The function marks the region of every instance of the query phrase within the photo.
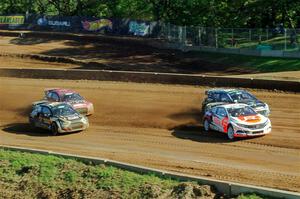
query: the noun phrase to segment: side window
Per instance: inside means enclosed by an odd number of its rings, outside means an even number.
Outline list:
[[[48,99],[52,99],[51,98],[52,93],[50,92],[49,91],[46,95],[47,100]]]
[[[51,97],[53,97],[51,98],[55,101],[59,101],[59,97],[58,94],[53,92]]]
[[[213,107],[215,108],[212,108],[211,112],[214,114],[216,114],[216,112],[217,108]]]
[[[219,107],[216,112],[217,115],[223,117],[225,117],[227,115],[226,112],[225,108],[221,107]]]
[[[49,108],[47,107],[42,107],[42,114],[45,115],[51,115],[51,112]]]
[[[213,93],[213,96],[212,94],[213,101],[217,102],[218,101],[219,101],[220,94],[218,93]]]
[[[228,95],[224,93],[223,92],[220,96],[220,101],[223,102],[231,102],[231,101]]]
[[[53,92],[49,92],[47,95],[47,99],[53,101],[59,101],[59,97],[57,93]]]

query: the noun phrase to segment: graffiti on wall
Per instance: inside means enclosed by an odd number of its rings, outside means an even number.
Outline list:
[[[139,23],[135,21],[131,21],[129,24],[129,32],[137,36],[145,36],[149,34],[150,30],[150,25],[147,25],[147,24],[143,22],[144,23]]]
[[[37,21],[37,24],[40,26],[61,26],[70,27],[71,25],[70,21],[65,21],[53,20],[49,20],[44,17],[43,18],[39,18]]]
[[[101,20],[89,21],[83,21],[81,22],[84,30],[91,31],[99,31],[103,29],[107,29],[112,30],[112,21],[108,19],[99,19]]]
[[[0,24],[16,25],[20,25],[24,24],[24,16],[0,16]]]

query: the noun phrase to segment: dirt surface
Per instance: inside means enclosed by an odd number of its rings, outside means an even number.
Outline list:
[[[300,81],[300,71],[289,71],[287,72],[276,72],[268,73],[252,74],[248,74],[240,75],[228,76],[231,77],[243,77],[250,78],[263,79],[276,80],[280,79],[281,80],[296,81]]]
[[[269,104],[271,109],[271,119],[273,126],[272,134],[262,137],[239,140],[232,142],[227,141],[226,135],[214,132],[204,133],[200,124],[200,106],[206,87],[201,87],[149,84],[121,83],[117,82],[49,80],[6,78],[0,78],[0,85],[1,100],[0,109],[0,144],[27,147],[100,157],[167,170],[231,181],[264,186],[300,192],[300,137],[299,120],[300,94],[279,93],[257,90],[251,90],[256,96]],[[46,131],[31,129],[26,121],[31,102],[41,99],[44,89],[49,87],[65,87],[77,90],[90,101],[94,102],[95,114],[90,117],[90,128],[85,132],[68,134],[53,137]]]
[[[189,54],[173,50],[160,50],[145,45],[129,44],[120,43],[116,41],[109,39],[99,42],[84,41],[64,40],[59,40],[51,38],[28,38],[8,37],[2,36],[0,39],[0,55],[15,54],[22,55],[36,54],[46,56],[65,57],[85,62],[88,61],[93,63],[72,67],[79,69],[101,69],[116,70],[139,71],[182,73],[186,73],[220,75],[227,75],[251,73],[256,72],[251,70],[225,65],[207,62],[196,56],[189,56]],[[5,61],[0,65],[5,66]]]
[[[298,81],[300,80],[300,71],[265,73],[258,74],[253,71],[243,68],[243,69],[231,66],[223,66],[219,64],[209,63],[194,56],[189,56],[188,54],[170,50],[159,50],[146,46],[127,46],[115,42],[109,41],[101,43],[67,40],[57,40],[49,38],[26,38],[8,37],[2,36],[0,39],[0,67],[7,68],[54,68],[77,69],[96,69],[118,70],[158,72],[185,73],[216,75],[223,75],[231,77],[240,77],[264,79]],[[59,58],[71,59],[71,61],[61,60]]]

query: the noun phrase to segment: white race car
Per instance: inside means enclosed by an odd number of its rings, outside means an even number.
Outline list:
[[[209,131],[210,129],[218,131],[223,133],[227,133],[228,138],[231,140],[237,137],[248,137],[259,136],[267,134],[271,132],[271,124],[270,119],[256,112],[248,105],[239,103],[218,105],[210,108],[204,115],[203,122],[204,130]]]

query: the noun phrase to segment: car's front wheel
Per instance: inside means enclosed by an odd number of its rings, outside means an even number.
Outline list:
[[[210,126],[208,125],[210,125],[208,119],[204,119],[203,125],[205,132],[208,132],[210,130]]]
[[[234,130],[232,126],[230,125],[228,128],[227,135],[230,140],[233,140],[234,138]]]
[[[56,123],[54,121],[51,125],[51,131],[53,136],[54,134],[54,136],[58,134],[58,127]]]

